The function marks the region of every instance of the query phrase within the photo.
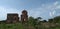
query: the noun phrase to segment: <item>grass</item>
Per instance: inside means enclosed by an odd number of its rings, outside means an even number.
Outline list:
[[[22,24],[18,23],[14,24],[0,24],[0,29],[23,29]]]
[[[36,28],[33,26],[20,23],[11,24],[7,24],[4,23],[0,24],[0,29],[60,29],[60,26],[47,28],[43,28],[43,26],[42,25],[38,25],[38,27]]]

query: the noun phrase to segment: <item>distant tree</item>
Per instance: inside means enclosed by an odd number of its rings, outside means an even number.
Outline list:
[[[42,18],[41,17],[37,17],[36,19],[41,20]]]
[[[53,22],[53,19],[48,19],[48,22],[51,23]]]
[[[32,17],[29,17],[29,19],[28,23],[32,25],[34,24],[34,17],[30,16]]]
[[[35,18],[36,20],[38,25],[42,24],[41,23],[41,19],[43,18],[40,17]]]
[[[37,19],[33,17],[29,17],[29,24],[33,25],[35,27],[37,24],[38,26],[38,19]]]
[[[40,17],[36,17],[38,18],[34,18],[39,22],[40,22],[42,18]]]
[[[59,23],[60,21],[60,16],[57,16],[53,18],[48,20],[48,22],[53,23],[51,22],[55,23]]]
[[[41,24],[39,22],[41,21],[38,19],[43,19],[40,17],[35,18],[33,17],[29,17],[29,21],[28,21],[30,25],[34,26],[36,29],[38,29],[38,26]]]
[[[33,20],[35,18],[31,16],[32,17],[27,18],[30,20]]]
[[[48,22],[45,20],[43,20],[43,22]]]
[[[56,23],[60,22],[60,16],[57,16],[53,18],[55,23]]]
[[[37,17],[37,19],[43,19],[41,17]]]

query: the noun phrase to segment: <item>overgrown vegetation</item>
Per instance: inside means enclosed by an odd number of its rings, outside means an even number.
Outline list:
[[[60,16],[55,17],[50,19],[49,18],[47,22],[46,20],[40,21],[42,18],[40,17],[35,18],[33,17],[29,17],[29,21],[26,23],[22,24],[21,22],[9,24],[3,23],[0,24],[0,29],[60,29]]]

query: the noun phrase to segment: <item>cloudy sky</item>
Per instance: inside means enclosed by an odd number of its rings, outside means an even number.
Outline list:
[[[56,16],[59,16],[60,14],[60,0],[0,0],[0,20],[6,20],[7,13],[18,13],[20,17],[22,10],[24,10],[24,9],[28,11],[28,15],[31,16],[32,16],[36,18],[37,17],[41,17],[46,20],[50,18],[52,18]]]

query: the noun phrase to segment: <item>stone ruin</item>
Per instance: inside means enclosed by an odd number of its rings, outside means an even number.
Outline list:
[[[26,10],[23,10],[21,16],[21,20],[22,24],[23,22],[27,22],[28,20],[28,15]]]
[[[9,23],[15,23],[19,21],[19,18],[17,13],[9,13],[8,15],[7,13],[7,18],[6,22]]]
[[[14,23],[19,22],[19,20],[20,16],[19,18],[17,13],[9,13],[8,15],[7,13],[7,18],[6,22],[9,23]],[[28,20],[28,15],[26,10],[23,10],[21,16],[21,20],[22,24],[23,22],[27,22]]]

